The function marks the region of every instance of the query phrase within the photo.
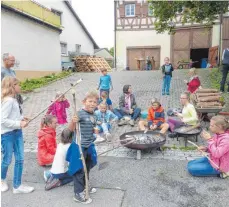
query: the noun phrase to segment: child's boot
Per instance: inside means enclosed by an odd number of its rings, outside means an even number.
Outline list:
[[[88,204],[92,202],[92,199],[90,198],[86,199],[85,192],[84,191],[78,194],[75,194],[74,199],[73,197],[74,201],[84,204]]]

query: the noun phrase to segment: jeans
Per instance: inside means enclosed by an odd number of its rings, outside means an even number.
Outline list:
[[[174,119],[170,118],[169,118],[167,122],[168,122],[170,130],[172,131],[170,132],[174,132],[175,129],[180,127],[184,125],[184,123],[179,120]]]
[[[101,98],[101,94],[103,91],[107,92],[108,97],[106,98],[109,98],[109,95],[110,89],[100,89],[100,96]]]
[[[56,174],[52,174],[53,177],[60,180],[62,186],[63,185],[64,185],[73,181],[73,177],[67,174],[69,173],[66,172],[64,173]]]
[[[227,77],[229,70],[229,65],[228,64],[224,64],[222,70],[222,79],[220,85],[221,85],[220,88],[221,91],[224,91],[224,88]],[[228,85],[228,92],[229,90],[229,83],[227,83]]]
[[[18,188],[21,184],[22,173],[23,169],[24,157],[24,146],[22,130],[21,129],[17,129],[6,133],[1,135],[1,143],[3,151],[3,157],[1,167],[1,178],[2,180],[6,179],[8,168],[11,163],[13,152],[15,157],[14,175],[13,182],[13,186],[14,188]]]
[[[81,193],[85,188],[85,176],[84,171],[82,168],[81,170],[77,172],[73,175],[74,187],[74,193],[77,194]],[[85,149],[83,151],[84,158],[86,163],[87,171],[88,181],[89,179],[89,174],[90,170],[92,167],[92,162],[93,162],[91,157],[88,153],[88,151],[89,150]]]
[[[124,112],[123,110],[119,109],[114,109],[114,113],[118,118],[119,120],[123,118],[125,116],[126,116],[130,115],[131,117],[131,119],[135,120],[140,116],[141,110],[140,108],[135,108],[133,113],[131,115]]]
[[[147,64],[146,66],[146,70],[151,70],[151,64]]]
[[[189,160],[187,167],[189,173],[193,176],[213,176],[213,177],[221,175],[220,174],[220,172],[211,166],[209,160],[205,157],[194,160],[190,161]]]
[[[103,131],[104,134],[109,133],[110,128],[111,130],[111,125],[108,123],[102,123],[102,124],[97,126],[99,129],[101,134]]]
[[[163,79],[162,94],[166,94],[164,93],[169,94],[170,89],[171,77],[170,75],[165,75]]]

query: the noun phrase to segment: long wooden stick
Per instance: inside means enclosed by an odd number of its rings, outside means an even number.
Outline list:
[[[97,155],[98,156],[99,156],[108,152],[116,149],[122,146],[126,146],[136,141],[135,139],[133,140],[132,140],[128,142],[127,143],[122,145],[118,145],[118,146],[103,152]]]
[[[82,149],[81,142],[81,137],[80,126],[78,122],[77,121],[76,126],[77,143],[78,144],[80,152],[80,154],[83,166],[85,178],[85,184],[86,195],[85,197],[87,201],[89,198],[89,188],[88,173],[85,160]],[[73,105],[74,109],[74,113],[75,117],[77,115],[76,100],[75,92],[73,88],[72,89],[73,100],[74,106]],[[74,86],[72,83],[72,87]]]
[[[220,172],[225,173],[221,170],[220,170],[219,166],[212,160],[210,159],[207,153],[201,150],[200,151],[204,157],[205,156],[210,162],[211,160],[211,163],[215,165],[215,166]],[[199,146],[196,144],[188,140],[188,142],[198,148]]]
[[[28,124],[34,120],[38,117],[46,110],[54,103],[52,103],[50,104],[45,108],[42,110],[32,118],[30,120],[29,118]],[[83,79],[79,79],[76,83],[72,85],[72,87],[71,87],[62,94],[64,95],[72,89],[73,86],[74,87],[79,84],[82,80]],[[54,102],[58,100],[59,98],[59,97],[55,99]]]

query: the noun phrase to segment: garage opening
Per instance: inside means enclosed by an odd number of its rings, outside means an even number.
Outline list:
[[[190,54],[190,58],[192,61],[193,62],[194,62],[192,66],[193,67],[198,68],[202,68],[203,67],[200,67],[204,65],[206,69],[206,65],[207,63],[202,64],[202,59],[206,59],[206,60],[208,59],[209,49],[210,48],[200,48],[198,49],[191,49]]]

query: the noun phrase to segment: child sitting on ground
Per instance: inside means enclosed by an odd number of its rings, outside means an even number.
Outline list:
[[[185,80],[184,81],[187,85],[187,91],[191,93],[194,93],[197,89],[201,87],[201,83],[198,76],[197,75],[196,70],[195,68],[191,68],[189,71],[189,73],[188,73],[190,77],[189,81]]]
[[[160,129],[160,133],[165,134],[167,131],[169,127],[169,126],[165,121],[165,117],[164,110],[160,103],[160,102],[155,99],[153,99],[151,103],[152,105],[148,110],[148,114],[147,121],[141,120],[143,121],[139,121],[139,126],[140,130],[145,130],[149,128],[151,130],[153,130]]]
[[[44,166],[48,166],[52,164],[53,162],[54,156],[56,152],[57,145],[56,140],[56,134],[57,120],[55,116],[51,115],[47,115],[42,119],[41,123],[41,127],[39,131],[38,132],[38,148],[37,157],[39,165]]]
[[[208,143],[208,147],[200,146],[198,150],[206,152],[208,152],[212,161],[210,161],[205,157],[191,161],[189,162],[187,167],[190,174],[194,176],[220,176],[223,178],[229,177],[229,123],[227,119],[225,117],[221,116],[214,116],[210,121],[210,131],[216,135],[212,136],[208,133],[209,132],[203,131],[201,135]]]
[[[50,189],[64,185],[72,181],[74,179],[68,173],[68,161],[67,163],[66,158],[67,152],[69,147],[72,142],[73,136],[73,132],[75,128],[75,122],[74,117],[69,127],[64,129],[61,134],[61,142],[58,144],[56,152],[54,158],[53,162],[52,167],[49,171],[45,171],[44,174],[44,178],[46,183],[45,190],[50,190]]]
[[[61,92],[57,92],[56,95],[55,100],[56,100],[49,108],[47,112],[47,114],[51,114],[57,117],[58,123],[58,124],[63,125],[64,128],[67,121],[67,116],[66,109],[70,107],[70,105],[68,101],[65,97]]]
[[[111,129],[111,125],[110,122],[118,120],[118,118],[114,113],[109,110],[107,110],[107,104],[102,102],[99,106],[99,110],[95,111],[95,113],[97,120],[97,124],[101,134],[102,131],[104,133],[107,140],[107,141],[111,141],[111,135],[109,131]]]
[[[108,97],[108,93],[106,91],[102,91],[101,94],[101,96],[99,100],[99,104],[102,102],[106,103],[108,107],[108,110],[113,111],[112,102],[110,98]]]
[[[164,60],[164,64],[165,63],[162,67],[163,81],[162,91],[162,95],[170,95],[170,85],[172,77],[172,73],[174,69],[173,68],[172,63],[171,65],[170,61],[168,57],[167,56]]]

